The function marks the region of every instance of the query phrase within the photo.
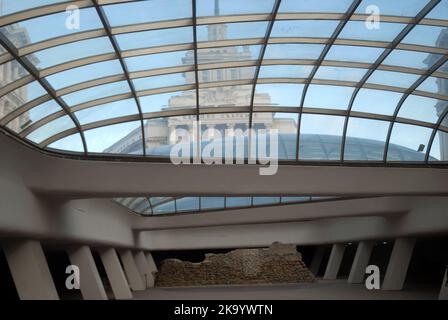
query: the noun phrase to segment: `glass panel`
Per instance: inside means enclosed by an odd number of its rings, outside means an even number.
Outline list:
[[[284,203],[289,203],[302,202],[306,202],[310,201],[310,197],[306,196],[307,197],[281,197],[281,202]]]
[[[355,68],[337,67],[333,67],[321,66],[317,71],[314,77],[316,79],[322,79],[333,80],[346,81],[359,82],[366,73],[367,73],[368,69]]]
[[[280,197],[253,197],[253,205],[267,205],[280,203]]]
[[[143,114],[144,113],[154,112],[178,109],[185,109],[196,108],[196,94],[195,90],[191,90],[187,91],[180,91],[158,94],[139,97],[139,99]]]
[[[187,18],[192,17],[192,7],[191,0],[154,0],[150,1],[142,1],[113,5],[109,5],[103,6],[105,12],[111,26],[119,26],[136,24],[176,19]]]
[[[65,2],[68,2],[68,0],[29,0],[25,1],[9,0],[3,0],[2,3],[2,7],[0,12],[0,16],[4,16],[26,10],[44,6],[54,4]]]
[[[79,133],[77,133],[64,138],[57,141],[47,146],[48,149],[54,149],[63,151],[80,152],[84,152],[84,149],[81,137]]]
[[[354,101],[352,109],[354,111],[365,112],[369,113],[389,115],[393,115],[395,109],[403,95],[404,94],[389,91],[385,91],[369,89],[360,89]]]
[[[124,58],[129,71],[131,72],[138,71],[155,69],[188,65],[194,65],[194,55],[193,51],[178,51],[176,52],[171,52],[158,54],[154,54],[134,57],[128,58]]]
[[[437,61],[442,57],[441,55],[425,53],[423,52],[411,51],[395,49],[389,54],[382,64],[385,65],[397,66],[414,68],[423,69],[428,69]]]
[[[448,161],[448,133],[443,131],[439,130],[434,138],[434,140],[431,148],[429,160],[430,162],[437,161]]]
[[[112,45],[107,37],[100,37],[102,38],[97,38],[79,41],[54,47],[33,53],[27,56],[26,57],[39,69],[43,69],[60,64],[70,61],[108,53],[114,52]]]
[[[90,108],[84,109],[75,113],[81,125],[98,121],[132,115],[139,113],[137,106],[134,99],[127,99],[105,104]]]
[[[271,38],[282,37],[312,37],[329,38],[332,34],[338,24],[338,21],[316,20],[287,20],[283,21],[275,21],[271,34]]]
[[[75,127],[75,125],[69,116],[64,116],[50,122],[34,131],[25,138],[32,141],[38,144],[53,136],[57,134]]]
[[[242,67],[238,68],[225,68],[217,69],[203,70],[198,72],[198,77],[199,83],[206,83],[223,81],[244,80],[250,80],[254,79],[255,75],[255,67]]]
[[[310,85],[306,94],[304,105],[304,107],[317,108],[339,109],[344,110],[348,108],[348,105],[352,95],[353,95],[354,88],[348,87],[344,87],[321,85]]]
[[[225,207],[225,202],[224,197],[201,197],[201,210],[214,209],[221,209]]]
[[[256,93],[254,101],[254,105],[259,106],[275,106],[300,107],[300,101],[304,86],[303,84],[286,84],[281,83],[277,84],[257,84],[256,89]]]
[[[182,197],[184,198],[180,198],[176,199],[176,206],[177,212],[194,211],[198,211],[199,209],[199,198],[197,197]]]
[[[295,0],[283,0],[280,5],[279,12],[284,13],[292,12],[299,13],[306,12],[331,13],[342,13],[347,11],[350,6],[352,2],[351,0],[340,0],[336,1],[332,0],[303,0],[299,1]]]
[[[123,93],[130,92],[130,89],[127,81],[122,81],[113,83],[101,85],[86,89],[78,91],[62,96],[63,99],[68,105],[73,106],[86,102],[102,98],[109,96]]]
[[[174,44],[191,43],[193,39],[192,27],[182,27],[180,28],[174,28],[162,29],[139,32],[116,35],[115,37],[121,50],[128,50],[151,47],[170,45]]]
[[[28,75],[28,72],[15,60],[13,60],[0,65],[0,87],[2,88],[11,83],[24,77]]]
[[[448,106],[448,101],[445,101],[429,98],[412,95],[410,95],[404,102],[398,114],[398,117],[413,119],[432,123],[436,123],[441,115]]]
[[[133,122],[121,123],[85,131],[85,135],[88,151],[92,153],[127,154],[138,155],[143,155],[142,133],[140,121],[135,121]]]
[[[391,135],[389,149],[387,156],[387,161],[424,161],[425,155],[432,129],[423,127],[399,123],[395,123]]]
[[[156,206],[153,206],[153,214],[157,215],[158,214],[162,214],[175,213],[175,201],[173,200],[165,203],[162,203]]]
[[[367,14],[372,14],[371,7],[372,6],[378,7],[380,11],[380,14],[385,15],[406,16],[410,16],[412,17],[418,14],[418,13],[428,2],[428,0],[396,0],[392,1],[384,0],[363,0],[359,7],[357,8],[356,13]]]
[[[199,103],[201,108],[212,107],[221,107],[244,106],[250,106],[252,93],[252,85],[240,85],[238,86],[225,86],[213,88],[207,88],[199,89]]]
[[[278,134],[278,139],[277,144],[278,148],[277,152],[279,160],[292,160],[296,159],[297,137],[297,133],[298,113],[287,113],[255,112],[253,115],[253,127],[255,130],[264,129],[270,129],[277,130]],[[269,149],[265,151],[261,151],[263,155],[272,156],[271,151],[271,139],[268,137],[260,137],[264,138]],[[261,152],[257,151],[259,156]]]
[[[113,60],[104,62],[96,63],[80,67],[71,69],[66,71],[54,74],[45,78],[51,84],[54,89],[58,90],[65,87],[88,81],[122,73],[124,72],[118,60]]]
[[[412,30],[402,41],[402,43],[411,44],[421,45],[442,48],[448,49],[448,42],[443,40],[444,36],[447,33],[443,27],[430,26],[420,25],[416,25]]]
[[[149,203],[147,199],[148,198],[139,197],[141,198],[134,198],[131,203],[128,204],[129,209],[130,209],[135,212],[141,214],[145,212],[149,209]]]
[[[233,39],[258,38],[263,38],[266,34],[268,23],[266,20],[261,22],[254,22],[232,23],[223,24],[201,25],[197,26],[197,42],[209,41],[213,41]]]
[[[198,49],[198,64],[215,63],[227,62],[232,61],[240,61],[257,60],[259,57],[261,46],[257,45],[253,45],[251,46],[234,46],[202,49]]]
[[[384,41],[391,42],[401,31],[406,25],[405,24],[391,23],[381,22],[379,29],[372,28],[368,28],[369,24],[364,21],[349,21],[345,26],[340,34],[339,33],[338,39],[350,39],[372,41]]]
[[[181,85],[190,84],[195,83],[195,72],[187,72],[185,73],[177,73],[162,75],[148,77],[136,79],[133,79],[132,81],[137,91],[167,87]]]
[[[428,77],[416,90],[430,92],[448,96],[448,79],[435,77]]]
[[[340,156],[342,135],[345,117],[339,116],[320,115],[308,114],[303,114],[301,120],[300,134],[299,157],[300,160],[340,160]]]
[[[266,48],[264,59],[317,59],[320,55],[324,47],[323,45],[317,44],[269,44]]]
[[[432,11],[424,18],[438,19],[442,19],[447,20],[448,18],[448,0],[442,0],[439,4],[432,9]]]
[[[36,81],[34,81],[11,92],[5,95],[0,98],[0,119],[12,112],[26,103],[46,94],[47,93],[43,87]]]
[[[227,208],[236,207],[246,207],[251,206],[251,197],[226,197],[226,206]]]
[[[53,100],[48,101],[48,102],[41,104],[22,114],[20,116],[8,123],[7,127],[12,130],[19,133],[34,123],[58,111],[62,110],[60,106]]]
[[[261,66],[259,76],[259,78],[307,78],[311,72],[314,66],[306,65],[269,65],[267,66]]]
[[[69,19],[69,16],[67,12],[63,12],[52,14],[23,21],[19,23],[0,28],[0,31],[8,37],[16,46],[20,48],[30,44],[35,43],[54,38],[101,28],[103,27],[101,21],[94,8],[88,8],[84,9],[80,9],[79,12],[80,19],[78,24],[76,19]],[[23,33],[21,37],[18,37],[17,32]],[[10,30],[15,30],[16,32],[10,32]]]
[[[407,88],[411,87],[420,77],[419,75],[404,73],[387,71],[379,70],[375,70],[372,74],[367,81],[367,83],[371,83],[390,86],[396,87]]]
[[[357,62],[366,63],[374,63],[384,50],[385,49],[379,48],[367,47],[353,46],[333,45],[329,51],[325,58],[326,60],[335,61]]]
[[[246,14],[269,13],[273,11],[274,0],[247,0],[243,1],[235,0],[218,1],[202,0],[197,0],[197,14],[199,17],[204,16],[216,16],[225,15]]]
[[[350,118],[348,123],[346,139],[345,145],[344,160],[376,161],[382,161],[383,159],[385,143],[387,136],[390,123],[385,121],[356,118]]]

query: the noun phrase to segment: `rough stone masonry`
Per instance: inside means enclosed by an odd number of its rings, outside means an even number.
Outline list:
[[[174,259],[163,260],[156,278],[155,285],[159,287],[189,286],[224,285],[247,284],[299,283],[302,282],[314,282],[314,277],[303,262],[301,255],[296,249],[295,245],[290,245],[275,243],[268,248],[256,249],[238,249],[225,254],[207,254],[204,261],[196,263]]]

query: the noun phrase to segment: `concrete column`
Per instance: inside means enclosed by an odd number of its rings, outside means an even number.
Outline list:
[[[154,260],[151,253],[150,252],[146,252],[146,258],[151,272],[158,272],[158,270]]]
[[[395,241],[391,256],[388,265],[385,277],[383,282],[382,289],[387,290],[402,290],[406,276],[406,275],[413,251],[416,239],[412,238],[399,238],[395,240]]]
[[[447,266],[441,288],[439,295],[439,300],[448,300],[448,266]]]
[[[154,278],[151,271],[145,255],[142,251],[138,251],[134,253],[134,257],[135,261],[140,273],[145,281],[146,285],[146,287],[154,287]]]
[[[100,250],[100,256],[107,274],[110,283],[114,294],[115,299],[132,299],[132,294],[129,287],[127,280],[122,268],[117,254],[115,249],[110,248]]]
[[[337,276],[344,253],[345,252],[346,244],[334,244],[332,248],[328,263],[325,272],[323,279],[326,280],[334,280],[338,277]]]
[[[136,264],[133,254],[130,250],[123,250],[118,252],[119,253],[124,269],[126,275],[130,286],[133,291],[140,291],[145,290],[145,284]]]
[[[79,268],[80,274],[80,289],[84,300],[108,300],[105,290],[92,254],[90,248],[85,245],[83,246],[75,247],[71,247],[67,250],[69,257],[71,263]]]
[[[313,258],[310,265],[310,271],[316,276],[317,276],[325,253],[325,248],[324,246],[320,246],[316,248]]]
[[[374,242],[368,241],[361,241],[358,245],[357,249],[348,279],[348,283],[363,283],[364,279],[365,272],[374,246]]]
[[[19,240],[6,243],[3,247],[8,264],[20,299],[25,300],[58,300],[59,298],[42,248],[39,241],[31,240]]]

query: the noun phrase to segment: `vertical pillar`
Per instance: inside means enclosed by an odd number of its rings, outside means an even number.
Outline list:
[[[154,278],[151,271],[147,261],[146,257],[143,252],[144,251],[138,251],[134,253],[134,257],[135,261],[140,273],[145,281],[146,287],[154,287]]]
[[[395,240],[394,245],[388,265],[385,277],[383,282],[382,289],[387,290],[402,290],[406,276],[406,275],[413,251],[416,239],[410,238],[399,238]]]
[[[130,250],[123,250],[119,252],[121,260],[123,264],[124,270],[128,280],[130,286],[133,291],[140,291],[145,290],[145,284],[136,264],[133,254]]]
[[[31,240],[16,240],[18,241],[8,242],[3,246],[6,258],[20,299],[27,300],[57,300],[59,299],[46,259],[39,241]]]
[[[120,263],[116,250],[112,248],[106,249],[100,249],[100,256],[107,274],[115,299],[132,299],[132,294],[130,290],[129,285],[126,278]]]
[[[345,252],[346,244],[334,244],[332,248],[328,263],[325,272],[323,279],[326,280],[334,280],[338,277],[337,276],[344,253]]]
[[[313,258],[310,265],[310,271],[316,276],[317,276],[325,253],[325,248],[324,246],[320,246],[316,248]]]
[[[151,272],[158,272],[158,270],[154,260],[151,253],[150,252],[146,252],[146,258]]]
[[[444,277],[439,295],[439,300],[448,300],[448,265],[446,268]]]
[[[90,248],[85,245],[77,247],[71,247],[67,250],[69,257],[71,263],[79,268],[80,274],[80,289],[84,300],[107,300],[107,296],[105,290],[92,254]]]
[[[374,242],[368,241],[361,241],[358,245],[357,249],[348,279],[348,283],[363,283],[364,279],[365,272],[374,246]]]

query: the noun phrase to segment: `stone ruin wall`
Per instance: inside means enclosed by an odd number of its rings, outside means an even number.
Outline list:
[[[302,261],[301,254],[297,252],[295,245],[289,245],[274,243],[269,248],[255,249],[238,249],[225,254],[207,254],[204,261],[196,263],[174,259],[168,259],[163,261],[156,276],[155,285],[159,287],[192,286],[223,285],[248,284],[300,283],[301,282],[313,282],[315,278]]]

